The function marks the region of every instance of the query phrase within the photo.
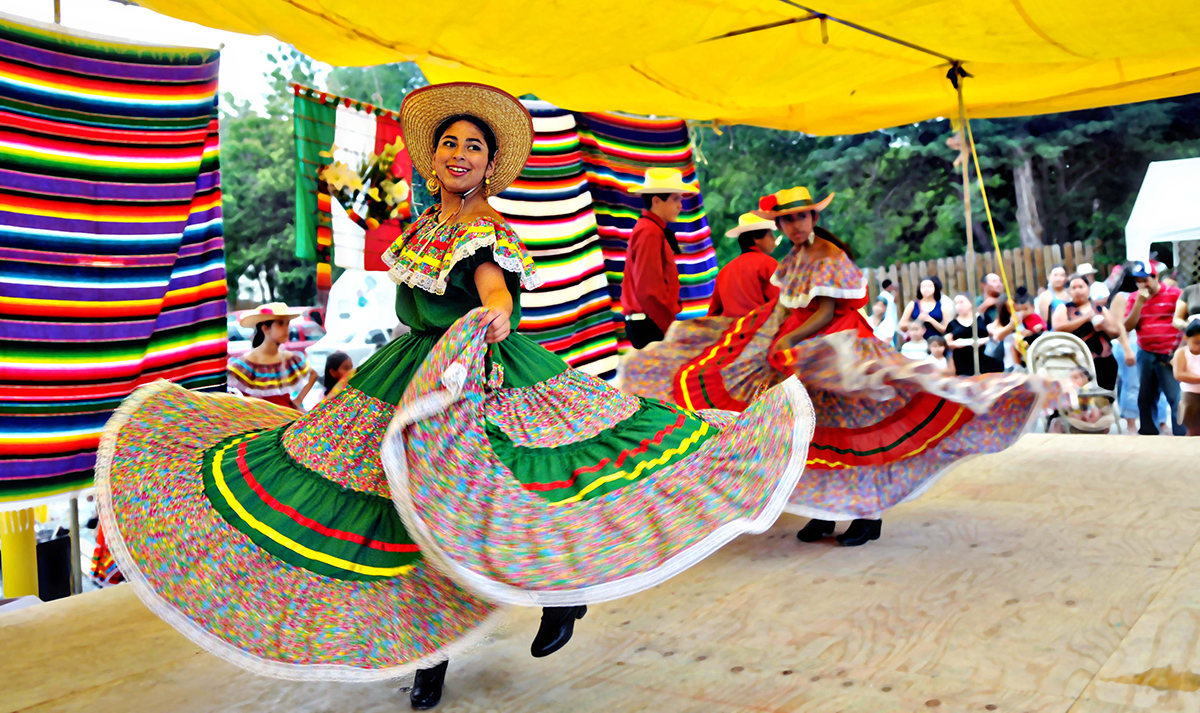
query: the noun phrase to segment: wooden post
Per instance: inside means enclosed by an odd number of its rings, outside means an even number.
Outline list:
[[[966,155],[967,140],[966,135],[966,114],[962,88],[966,78],[960,75],[957,82],[957,90],[960,122],[958,139],[962,152],[962,181],[966,230],[966,253],[968,289],[971,305],[971,321],[973,336],[975,340],[972,350],[975,376],[981,373],[979,357],[978,341],[980,337],[976,309],[976,289],[978,281],[976,271],[969,177],[969,162]],[[954,71],[958,71],[957,66]]]

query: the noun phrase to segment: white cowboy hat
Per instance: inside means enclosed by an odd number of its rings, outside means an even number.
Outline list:
[[[739,216],[738,225],[725,233],[726,237],[735,238],[746,232],[762,230],[774,232],[775,228],[774,222],[769,220],[764,219],[752,213],[746,213]]]
[[[499,194],[519,177],[531,153],[534,134],[532,119],[527,109],[513,96],[497,88],[482,84],[466,82],[452,82],[423,87],[410,92],[403,101],[400,112],[403,133],[410,157],[418,173],[427,179],[434,177],[435,131],[446,119],[461,115],[469,115],[482,121],[490,127],[497,143],[494,170],[487,182],[486,196]]]
[[[281,318],[289,321],[301,316],[302,312],[294,310],[284,303],[280,302],[273,302],[261,306],[242,315],[237,322],[243,327],[250,328],[261,322],[270,321]]]
[[[1093,267],[1091,263],[1080,263],[1077,267],[1075,271],[1077,275],[1085,276],[1097,274],[1097,270]]]
[[[635,195],[652,194],[672,194],[695,195],[700,192],[697,188],[685,182],[681,171],[673,168],[652,168],[645,171],[644,183],[642,187],[632,190],[631,194]]]

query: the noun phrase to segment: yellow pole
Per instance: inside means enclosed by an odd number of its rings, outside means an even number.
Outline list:
[[[0,512],[0,558],[3,564],[3,590],[5,598],[13,598],[24,596],[37,596],[39,592],[37,569],[35,523],[34,511],[31,507],[21,510]]]

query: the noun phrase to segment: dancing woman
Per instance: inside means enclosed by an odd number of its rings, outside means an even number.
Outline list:
[[[386,252],[400,320],[412,330],[373,354],[337,393],[303,416],[263,401],[194,393],[161,381],[135,391],[111,420],[103,437],[97,477],[101,514],[117,561],[146,605],[205,649],[256,672],[296,679],[379,680],[418,670],[410,702],[420,710],[438,704],[448,658],[487,635],[502,603],[545,606],[531,654],[545,656],[565,646],[588,604],[630,594],[667,580],[742,532],[761,532],[773,523],[802,473],[812,408],[795,379],[763,397],[762,406],[742,414],[700,413],[625,396],[513,331],[521,317],[520,290],[540,285],[532,261],[518,237],[486,201],[517,179],[532,149],[532,119],[518,100],[490,86],[455,82],[409,93],[401,109],[403,131],[415,166],[439,198]]]
[[[674,327],[666,342],[651,350],[628,357],[622,371],[623,388],[635,395],[659,397],[685,406],[742,410],[788,374],[799,375],[811,397],[818,417],[804,477],[790,499],[788,511],[813,518],[797,535],[809,543],[833,534],[835,520],[853,520],[837,541],[846,546],[861,545],[880,537],[882,512],[904,500],[920,494],[962,457],[997,452],[1011,445],[1039,413],[1044,382],[1022,375],[987,375],[955,379],[929,363],[914,363],[873,337],[872,329],[859,310],[867,301],[866,281],[845,243],[816,223],[834,195],[815,203],[805,187],[796,187],[762,198],[757,215],[774,220],[793,246],[773,278],[780,289],[779,300],[736,320],[714,317],[688,321]]]

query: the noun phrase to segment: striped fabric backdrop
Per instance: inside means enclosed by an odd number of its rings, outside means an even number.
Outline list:
[[[534,151],[519,180],[490,202],[516,229],[532,256],[546,285],[522,296],[523,318],[519,329],[578,369],[606,378],[615,377],[617,365],[618,315],[613,311],[599,238],[574,115],[544,102],[525,101],[534,121],[535,137]]]
[[[628,241],[635,223],[643,209],[642,198],[628,192],[642,185],[645,171],[652,167],[678,168],[683,172],[685,181],[696,183],[696,176],[689,136],[685,122],[679,119],[657,119],[612,113],[596,114],[578,114],[580,140],[608,275],[609,286],[614,308],[620,310],[621,284]],[[683,304],[681,319],[706,315],[713,289],[718,266],[701,195],[685,199],[679,223],[673,226],[683,254],[677,257]]]
[[[64,33],[57,27],[19,25],[0,16],[0,285],[0,508],[20,507],[76,492],[91,484],[99,435],[112,411],[136,386],[164,377],[196,389],[224,389],[226,352],[226,288],[222,234],[216,103],[218,51],[123,45]]]

